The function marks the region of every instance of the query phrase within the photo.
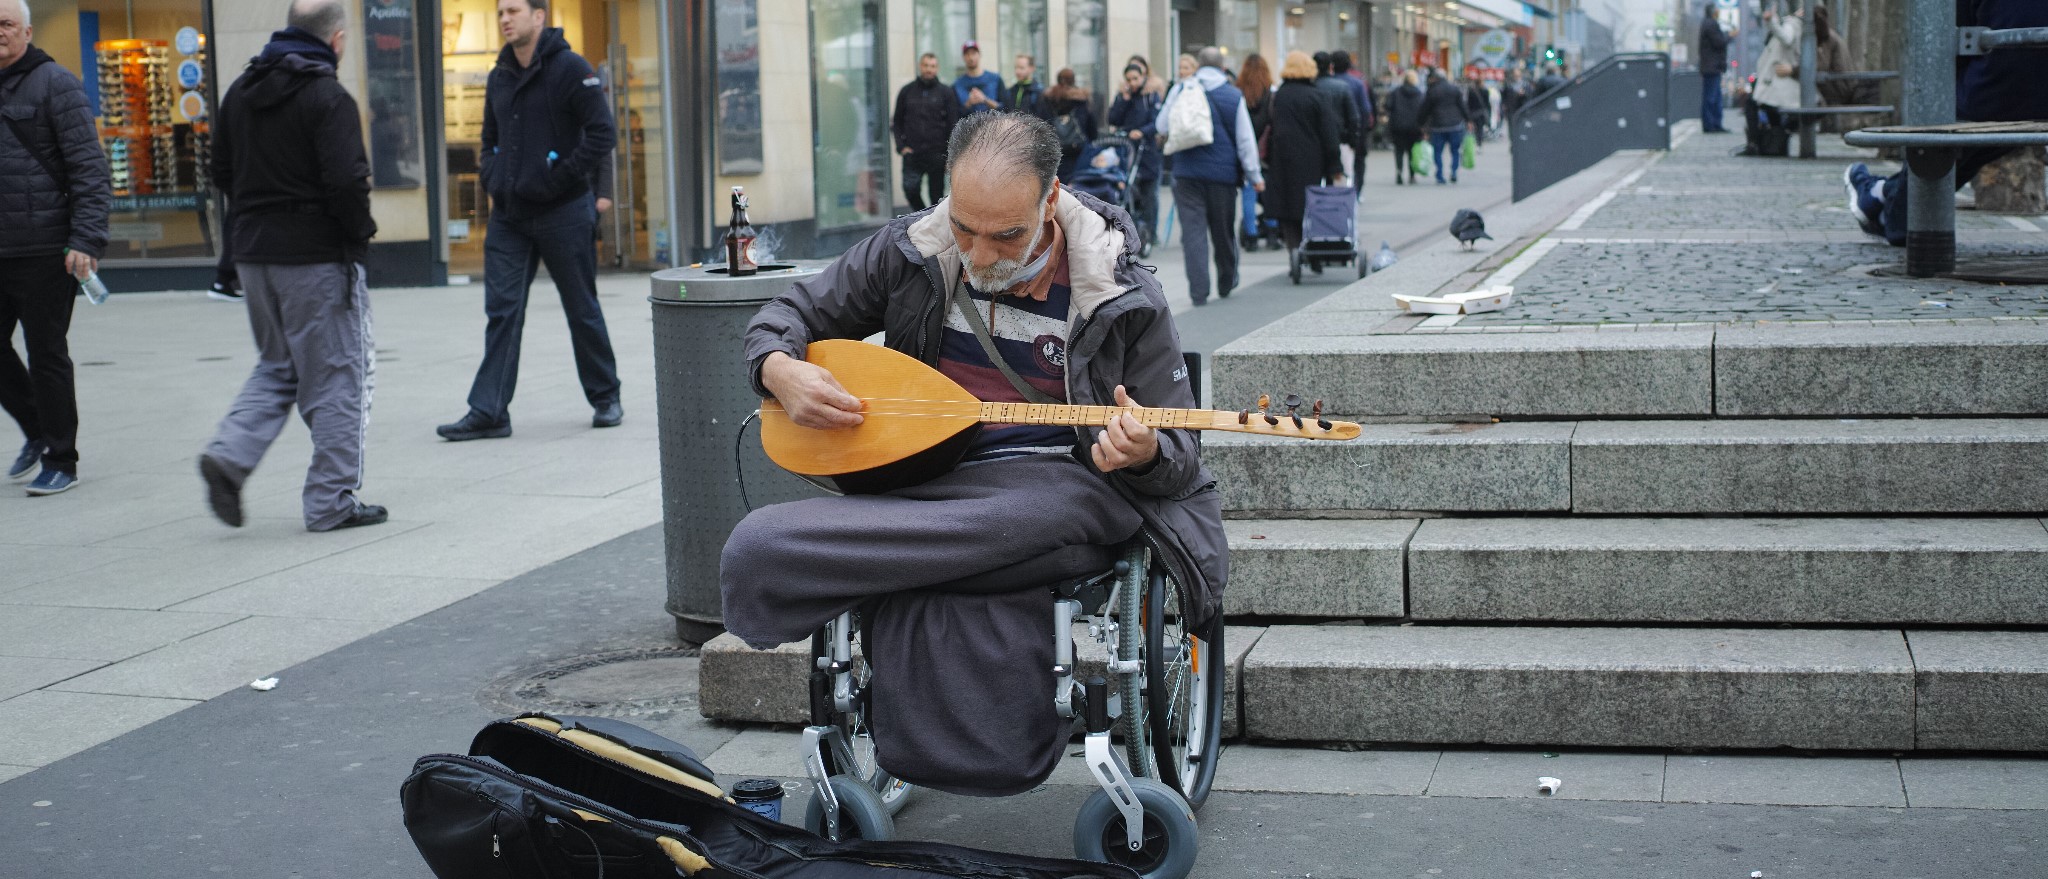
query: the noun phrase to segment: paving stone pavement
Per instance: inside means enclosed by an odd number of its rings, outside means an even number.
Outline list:
[[[1518,296],[1509,309],[1464,317],[1459,323],[1472,329],[1563,324],[1648,324],[1678,322],[1832,321],[2048,317],[2048,288],[1887,276],[1903,263],[1903,251],[1859,232],[1847,208],[1840,174],[1849,161],[1866,161],[1881,175],[1897,169],[1830,136],[1816,161],[1728,156],[1731,139],[1694,135],[1551,232],[1535,246],[1548,249],[1523,270],[1509,269],[1495,277],[1516,286]],[[2005,217],[1958,210],[1959,260],[2048,253],[2048,218]]]

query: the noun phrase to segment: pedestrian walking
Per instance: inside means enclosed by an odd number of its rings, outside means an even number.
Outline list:
[[[1055,86],[1043,93],[1042,102],[1048,121],[1052,123],[1062,151],[1057,177],[1064,183],[1072,177],[1081,151],[1096,139],[1098,130],[1089,92],[1078,87],[1075,72],[1070,68],[1063,68],[1057,73]]]
[[[1417,73],[1412,69],[1402,72],[1400,84],[1391,89],[1387,102],[1387,125],[1397,164],[1396,185],[1415,183],[1413,149],[1424,140],[1423,115],[1424,93],[1418,83]]]
[[[374,373],[370,304],[362,265],[376,228],[370,212],[370,173],[357,104],[335,77],[347,33],[344,0],[295,0],[279,29],[227,92],[213,121],[214,145],[211,170],[216,188],[227,194],[236,221],[232,246],[259,361],[198,461],[212,510],[228,526],[242,526],[241,487],[285,425],[294,404],[310,430],[314,451],[302,493],[303,522],[313,532],[383,523],[387,509],[359,501]]]
[[[1267,142],[1264,136],[1270,120],[1272,90],[1276,84],[1271,68],[1261,55],[1254,53],[1245,58],[1235,84],[1244,96],[1245,104],[1260,146],[1259,155],[1263,175],[1267,166]],[[1259,213],[1260,195],[1247,181],[1240,189],[1241,214],[1240,243],[1244,251],[1256,251],[1263,236]]]
[[[1158,192],[1162,170],[1162,157],[1152,130],[1164,93],[1153,94],[1147,82],[1156,81],[1138,59],[1124,69],[1123,87],[1111,105],[1107,120],[1117,133],[1136,144],[1138,159],[1133,180],[1133,205],[1141,237],[1141,257],[1156,243],[1158,211]]]
[[[1460,157],[1469,122],[1464,91],[1439,72],[1431,70],[1422,104],[1422,123],[1427,132],[1435,164],[1435,179],[1438,184],[1445,184],[1446,152],[1449,153],[1449,183],[1457,183]]]
[[[955,90],[938,79],[939,64],[936,54],[926,53],[920,57],[917,77],[901,89],[897,96],[891,128],[902,163],[902,188],[912,212],[919,212],[946,197],[946,143],[954,126],[964,114]],[[920,194],[921,182],[930,199]]]
[[[1050,117],[1043,100],[1044,88],[1035,78],[1037,61],[1033,55],[1019,54],[1014,58],[1013,69],[1014,79],[1004,91],[1004,109],[1025,113],[1050,121]]]
[[[1370,147],[1374,125],[1377,115],[1371,92],[1358,70],[1354,68],[1351,53],[1341,50],[1331,51],[1330,64],[1333,75],[1349,88],[1358,113],[1358,128],[1355,139],[1347,142],[1352,151],[1350,179],[1356,183],[1362,197],[1365,157]]]
[[[954,81],[953,86],[965,114],[1003,109],[1003,84],[998,74],[983,69],[981,65],[981,52],[977,41],[969,40],[962,45],[962,57],[964,72]]]
[[[1698,42],[1699,69],[1702,80],[1702,131],[1706,133],[1725,133],[1724,120],[1722,78],[1728,67],[1728,49],[1732,36],[1721,28],[1718,5],[1710,3],[1705,6]]]
[[[1531,87],[1519,67],[1511,67],[1506,71],[1500,98],[1502,121],[1512,136],[1512,124],[1514,115],[1527,103],[1531,93]]]
[[[595,258],[590,243],[597,214],[590,182],[595,166],[608,160],[616,139],[609,105],[594,68],[570,47],[559,28],[546,27],[548,0],[499,0],[499,24],[505,44],[487,80],[482,136],[481,181],[494,202],[485,244],[485,354],[468,397],[469,411],[458,421],[438,427],[439,436],[455,441],[511,436],[510,404],[514,395],[528,292],[537,268],[544,263],[556,285],[568,322],[577,371],[596,429],[617,426],[623,419],[616,363],[594,284]]]
[[[1162,136],[1170,135],[1178,101],[1206,100],[1211,129],[1209,143],[1183,149],[1173,154],[1174,194],[1190,297],[1195,306],[1205,305],[1211,291],[1209,264],[1213,246],[1216,275],[1214,288],[1219,297],[1227,297],[1237,285],[1239,256],[1234,229],[1242,181],[1250,180],[1255,190],[1263,193],[1265,185],[1258,161],[1256,139],[1241,91],[1229,83],[1223,70],[1224,52],[1212,46],[1183,61],[1183,66],[1196,68],[1169,91],[1154,130]],[[1183,111],[1182,119],[1194,115]]]
[[[1539,96],[1562,86],[1568,81],[1563,72],[1562,63],[1554,65],[1546,65],[1542,74],[1538,79],[1533,90],[1534,94]]]
[[[1333,53],[1319,52],[1310,57],[1316,71],[1313,84],[1330,102],[1340,121],[1340,143],[1355,144],[1365,127],[1363,123],[1365,106],[1361,88],[1355,92],[1352,87],[1355,83],[1347,76],[1340,76],[1335,71]]]
[[[108,165],[80,79],[32,43],[32,17],[25,0],[0,0],[0,107],[6,111],[0,130],[0,356],[0,404],[21,428],[26,440],[6,475],[17,480],[40,468],[25,490],[30,497],[64,492],[78,483],[78,411],[67,335],[81,279],[94,272],[107,244],[111,194]],[[26,366],[12,345],[15,326],[20,325],[27,356]]]
[[[1468,78],[1465,87],[1465,102],[1472,136],[1480,142],[1484,142],[1492,126],[1493,98],[1481,79],[1475,74]]]
[[[1327,94],[1317,84],[1317,66],[1308,54],[1297,50],[1287,55],[1282,70],[1282,82],[1273,97],[1269,125],[1263,136],[1268,144],[1269,175],[1264,196],[1267,215],[1277,220],[1286,249],[1292,251],[1301,245],[1307,187],[1324,184],[1343,185],[1347,182],[1340,147],[1342,143],[1341,110],[1327,99]]]

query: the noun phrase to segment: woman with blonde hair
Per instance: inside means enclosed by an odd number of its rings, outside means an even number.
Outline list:
[[[1412,164],[1412,153],[1414,146],[1423,140],[1422,109],[1424,95],[1419,85],[1417,73],[1412,69],[1402,72],[1400,84],[1391,89],[1387,101],[1387,124],[1397,163],[1396,185],[1415,182]]]
[[[1269,172],[1265,194],[1266,215],[1278,221],[1284,243],[1290,251],[1301,245],[1307,187],[1321,184],[1344,185],[1346,181],[1341,154],[1341,121],[1336,108],[1316,87],[1317,66],[1308,54],[1298,51],[1288,53],[1281,72],[1282,83],[1271,99],[1269,123],[1262,137],[1268,146]]]

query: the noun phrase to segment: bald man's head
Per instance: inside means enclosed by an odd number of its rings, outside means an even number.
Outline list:
[[[289,8],[287,24],[308,32],[324,42],[331,41],[335,35],[343,29],[347,20],[346,9],[340,0],[295,0]]]

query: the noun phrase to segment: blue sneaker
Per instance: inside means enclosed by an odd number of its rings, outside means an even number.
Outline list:
[[[20,479],[35,469],[43,454],[47,449],[47,445],[42,440],[29,440],[24,444],[19,455],[8,469],[7,474],[8,479]]]
[[[39,474],[25,489],[28,496],[44,496],[57,494],[71,489],[78,481],[74,475],[46,467]]]
[[[1881,182],[1863,163],[1854,163],[1844,170],[1844,183],[1848,190],[1848,204],[1850,212],[1857,219],[1859,226],[1865,233],[1882,236],[1884,232],[1880,217],[1884,206],[1883,200],[1874,193],[1877,184]]]

